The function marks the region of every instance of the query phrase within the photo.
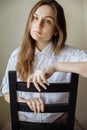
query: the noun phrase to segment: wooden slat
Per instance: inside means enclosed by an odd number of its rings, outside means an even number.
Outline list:
[[[24,122],[20,121],[19,124],[21,129],[23,130],[27,129],[25,130],[35,130],[36,129],[45,130],[45,129],[50,130],[67,130],[67,123],[66,122],[52,123],[37,123],[31,122],[33,123],[29,122]],[[43,128],[44,128],[44,129],[43,129]]]
[[[59,83],[58,84],[56,83],[50,83],[50,85],[49,87],[48,85],[46,90],[44,89],[40,86],[41,90],[41,92],[46,92],[44,93],[48,92],[46,93],[50,92],[52,93],[59,92],[69,92],[70,90],[71,83],[61,83],[63,84]],[[17,85],[17,90],[19,91],[32,92],[38,92],[38,91],[33,84],[34,83],[31,83],[29,88],[27,88],[27,86],[26,82],[18,82]]]
[[[44,112],[46,113],[50,113],[53,112],[51,113],[62,112],[68,112],[69,108],[68,104],[66,103],[59,103],[61,104],[57,103],[59,104],[45,104],[45,108]],[[27,104],[23,103],[18,103],[18,111],[21,111],[32,112],[30,108],[29,108]]]

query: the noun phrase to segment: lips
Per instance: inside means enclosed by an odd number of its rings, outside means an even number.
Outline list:
[[[42,34],[40,31],[36,30],[32,31],[37,34]]]

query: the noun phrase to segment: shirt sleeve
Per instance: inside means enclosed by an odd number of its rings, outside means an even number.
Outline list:
[[[67,61],[69,60],[71,62],[87,62],[87,51],[74,48],[70,47],[69,46],[67,50],[69,51],[65,51],[67,54],[69,59]]]
[[[76,61],[79,62],[87,62],[87,52],[82,50],[77,50],[76,53]]]
[[[16,63],[17,57],[14,52],[13,52],[10,57],[8,61],[8,62],[4,76],[0,87],[0,96],[3,96],[4,94],[9,92],[9,88],[8,77],[8,71],[11,70],[16,70],[16,65],[17,61]]]

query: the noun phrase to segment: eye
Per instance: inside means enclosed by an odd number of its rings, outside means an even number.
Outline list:
[[[51,23],[50,20],[46,19],[45,21],[44,19],[44,23],[50,24]]]
[[[38,19],[37,15],[36,17],[35,15],[33,18],[34,21],[37,21]]]

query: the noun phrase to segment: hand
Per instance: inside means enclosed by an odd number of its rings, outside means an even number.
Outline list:
[[[44,102],[42,98],[34,98],[26,100],[27,105],[29,106],[32,111],[40,113],[38,112],[41,112],[39,111],[44,112]]]
[[[41,91],[41,89],[40,89],[39,85],[42,86],[44,89],[47,89],[46,85],[48,85],[49,86],[49,84],[47,80],[55,72],[54,65],[50,65],[48,68],[39,69],[35,71],[35,73],[29,76],[27,80],[27,87],[29,88],[30,87],[30,84],[32,82],[34,83],[34,85],[38,91]],[[45,85],[45,84],[47,84]]]

